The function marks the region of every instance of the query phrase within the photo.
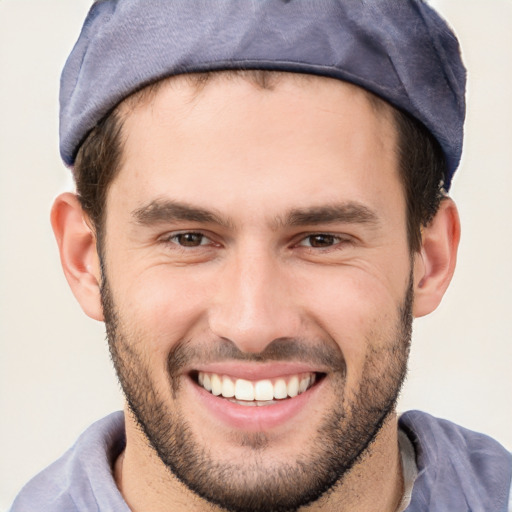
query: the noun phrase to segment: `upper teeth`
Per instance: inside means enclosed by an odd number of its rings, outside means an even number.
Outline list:
[[[208,391],[217,396],[221,395],[226,398],[236,398],[237,400],[252,401],[270,401],[274,399],[283,399],[289,397],[294,397],[308,389],[315,381],[315,374],[311,373],[292,375],[271,380],[267,379],[255,381],[251,381],[243,379],[234,379],[228,376],[209,373],[199,372],[198,377],[198,381],[201,386]]]

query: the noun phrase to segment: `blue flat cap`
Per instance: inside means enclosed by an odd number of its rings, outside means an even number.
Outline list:
[[[61,79],[60,149],[64,162],[72,167],[79,147],[91,129],[123,99],[144,86],[165,77],[184,73],[232,69],[256,69],[277,70],[327,76],[356,84],[372,92],[421,121],[439,142],[444,152],[448,168],[444,183],[447,190],[461,157],[465,111],[465,89],[466,75],[456,37],[442,18],[422,0],[99,0],[91,8],[79,38],[64,68]]]

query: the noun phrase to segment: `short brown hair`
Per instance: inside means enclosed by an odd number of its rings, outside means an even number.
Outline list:
[[[406,201],[408,242],[412,252],[420,251],[421,243],[421,228],[428,225],[436,214],[443,196],[443,178],[446,172],[446,161],[442,150],[438,142],[423,124],[405,112],[392,107],[393,116],[398,136],[399,173],[403,184]],[[122,117],[119,105],[91,131],[78,151],[73,171],[79,200],[84,211],[93,223],[99,244],[102,240],[105,216],[105,208],[107,193],[110,185],[119,171],[122,163]],[[232,70],[184,75],[186,79],[199,88],[203,88],[213,75],[220,75],[246,78],[262,88],[272,88],[277,78],[285,73],[277,71],[247,70]],[[126,100],[134,106],[156,92],[165,80],[162,80],[137,92]],[[384,104],[384,100],[368,93],[374,105]]]

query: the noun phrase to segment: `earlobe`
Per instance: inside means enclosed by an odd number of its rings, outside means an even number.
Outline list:
[[[421,317],[435,310],[440,303],[451,280],[455,269],[457,253],[460,237],[460,221],[455,203],[449,198],[444,198],[441,203],[439,210],[429,225],[423,229],[421,251],[415,255],[414,274],[414,317]]]
[[[86,217],[76,196],[71,193],[63,193],[56,198],[51,211],[51,222],[58,246],[63,270],[72,291],[85,313],[92,318],[101,321],[103,320],[100,292],[101,272],[96,247],[96,237],[93,230],[86,221]]]

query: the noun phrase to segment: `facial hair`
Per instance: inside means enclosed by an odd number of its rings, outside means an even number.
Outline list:
[[[141,335],[127,332],[120,312],[116,307],[107,279],[102,280],[102,302],[110,353],[129,408],[151,446],[168,469],[193,492],[209,502],[232,512],[279,512],[294,511],[317,500],[338,483],[365,454],[390,414],[394,412],[398,396],[406,374],[412,329],[413,289],[411,276],[404,300],[398,305],[395,325],[379,344],[370,339],[364,340],[368,347],[359,388],[349,403],[345,396],[346,365],[340,350],[331,343],[286,338],[275,340],[260,354],[241,353],[233,343],[225,340],[199,348],[188,342],[178,343],[168,355],[167,368],[169,383],[169,396],[165,397],[155,387],[151,369],[140,350],[144,343]],[[180,395],[179,369],[193,362],[234,359],[248,361],[285,360],[289,359],[321,363],[331,368],[328,375],[337,398],[335,406],[327,412],[310,444],[304,447],[293,462],[269,464],[266,460],[268,441],[265,432],[241,435],[235,441],[252,451],[252,458],[244,457],[244,461],[217,461],[206,446],[194,435],[188,422],[179,411],[171,411],[165,401]]]

